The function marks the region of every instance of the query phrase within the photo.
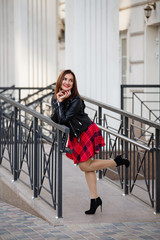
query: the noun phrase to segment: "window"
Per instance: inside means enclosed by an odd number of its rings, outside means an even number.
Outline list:
[[[126,78],[127,80],[127,42],[126,38],[122,38],[121,41],[121,59],[122,57],[121,62],[121,76],[122,84],[126,84],[127,83]]]

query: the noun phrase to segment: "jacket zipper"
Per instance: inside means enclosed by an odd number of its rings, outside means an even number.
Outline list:
[[[75,136],[79,138],[78,139],[78,143],[80,141],[80,137],[78,137],[74,129],[70,121],[69,122],[69,123],[72,129]],[[79,122],[80,126],[81,125],[83,124]]]
[[[69,122],[69,123],[73,131],[75,136],[77,137],[77,135],[70,121]]]

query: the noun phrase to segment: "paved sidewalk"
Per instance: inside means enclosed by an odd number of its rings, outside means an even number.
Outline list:
[[[29,239],[34,239],[41,240],[48,239],[52,240],[57,239],[88,239],[113,240],[120,239],[118,240],[137,239],[145,240],[150,239],[160,239],[160,222],[116,222],[112,223],[82,224],[62,224],[58,221],[57,224],[51,225],[44,221],[17,208],[3,202],[0,202],[0,240],[4,240]]]
[[[11,205],[4,202],[0,201],[0,240],[33,239],[41,240],[44,239],[84,239],[117,240],[141,239],[139,240],[155,239],[160,240],[160,214],[154,214],[154,209],[137,200],[132,196],[123,196],[122,191],[114,185],[108,182],[102,180],[98,181],[98,188],[99,194],[103,201],[103,210],[101,214],[100,208],[98,208],[95,215],[87,216],[83,212],[89,208],[89,195],[87,185],[84,177],[84,173],[79,170],[79,168],[74,166],[72,161],[64,157],[63,164],[63,218],[59,219],[56,218],[56,212],[42,201],[41,199],[32,199],[32,193],[20,181],[12,182],[12,176],[3,169],[3,167],[0,167],[0,177],[6,185],[16,193],[18,197],[18,201],[20,201],[20,197],[40,215],[45,221],[13,206],[15,203],[15,199],[11,198],[10,191],[8,191],[8,199],[10,198]]]

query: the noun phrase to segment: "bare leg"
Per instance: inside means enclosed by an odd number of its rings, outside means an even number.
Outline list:
[[[97,186],[97,180],[96,173],[93,171],[89,172],[85,172],[85,175],[86,181],[88,185],[90,193],[90,198],[92,199],[96,199],[98,197]]]
[[[117,166],[116,162],[112,159],[108,160],[104,160],[98,159],[99,160],[95,159],[97,160],[88,159],[87,161],[79,163],[79,166],[82,171],[88,172],[92,172],[98,170],[99,170],[110,167],[115,167]]]
[[[101,206],[101,212],[102,210],[102,201],[100,197],[98,197],[97,186],[97,182],[96,175],[95,171],[98,170],[106,168],[119,166],[121,165],[125,165],[127,168],[130,164],[128,160],[124,159],[120,156],[117,156],[114,160],[112,159],[104,160],[100,159],[96,160],[88,159],[87,161],[79,163],[79,166],[81,170],[85,172],[85,175],[87,183],[89,188],[91,201],[90,202],[90,209],[86,211],[85,210],[85,214],[94,214],[99,206]]]

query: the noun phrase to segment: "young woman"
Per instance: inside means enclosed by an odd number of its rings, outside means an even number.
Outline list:
[[[87,214],[94,214],[99,205],[102,211],[102,201],[98,194],[97,189],[97,185],[96,170],[100,170],[106,168],[123,165],[127,167],[131,164],[127,159],[124,159],[120,156],[118,156],[114,159],[104,160],[100,159],[96,160],[92,160],[95,154],[99,152],[100,148],[105,145],[104,140],[99,129],[95,123],[91,121],[87,114],[84,112],[85,106],[84,102],[79,93],[77,87],[77,83],[75,75],[71,70],[64,70],[58,77],[55,90],[55,94],[52,98],[52,114],[51,119],[57,123],[65,125],[70,128],[70,133],[68,143],[68,147],[73,150],[72,154],[67,153],[66,155],[74,161],[85,174],[86,181],[89,188],[91,201],[90,202],[90,209],[84,212]]]

